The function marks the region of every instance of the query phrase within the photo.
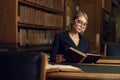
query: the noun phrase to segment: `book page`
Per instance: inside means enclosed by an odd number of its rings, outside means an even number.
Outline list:
[[[85,58],[86,56],[86,54],[82,52],[81,51],[76,49],[72,47],[69,48],[69,49],[74,51],[80,55],[84,56]]]
[[[69,65],[53,65],[59,68],[61,72],[62,71],[74,71],[77,72],[75,71],[79,72],[83,72],[82,69]]]
[[[61,70],[57,67],[51,64],[47,64],[46,67],[46,72],[57,72]]]
[[[102,56],[99,54],[88,53],[85,55],[97,56]]]
[[[51,69],[51,72],[58,71],[65,71],[78,72],[82,72],[84,71],[79,68],[69,65],[63,65],[57,64],[51,65],[53,64],[48,64],[46,67],[47,72],[50,72]]]

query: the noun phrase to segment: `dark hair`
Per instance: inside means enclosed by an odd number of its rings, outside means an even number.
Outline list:
[[[74,21],[76,19],[80,16],[84,16],[87,21],[88,19],[88,17],[86,13],[82,11],[78,11],[74,14],[73,19]]]

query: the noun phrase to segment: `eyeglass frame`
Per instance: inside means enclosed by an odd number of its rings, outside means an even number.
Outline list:
[[[85,23],[81,20],[76,19],[76,23],[80,25],[78,26],[82,25],[80,26],[84,26],[85,29],[88,25],[88,23]]]

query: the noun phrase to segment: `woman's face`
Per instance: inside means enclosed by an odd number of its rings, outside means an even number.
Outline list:
[[[87,21],[85,17],[83,16],[81,16],[77,18],[73,21],[73,26],[72,27],[74,28],[72,28],[75,32],[80,33],[80,32],[84,32],[85,28],[86,30],[87,25]]]

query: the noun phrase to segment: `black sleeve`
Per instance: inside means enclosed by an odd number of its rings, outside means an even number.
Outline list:
[[[60,41],[60,35],[57,33],[55,36],[52,46],[52,51],[50,56],[50,60],[51,62],[55,62],[56,55],[59,53]]]
[[[88,44],[87,53],[90,53],[90,42],[88,40],[87,46]]]

